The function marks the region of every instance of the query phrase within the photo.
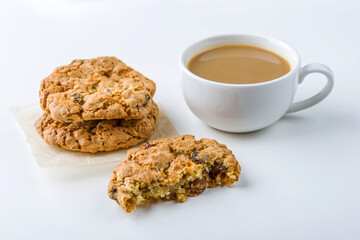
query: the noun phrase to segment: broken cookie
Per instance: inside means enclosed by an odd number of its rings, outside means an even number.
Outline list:
[[[135,209],[137,205],[148,205],[150,202],[162,200],[175,200],[180,202],[184,202],[191,196],[195,196],[201,193],[207,188],[211,188],[224,185],[229,186],[239,179],[241,167],[232,152],[224,145],[219,143],[215,140],[203,138],[197,141],[192,135],[185,135],[183,136],[166,139],[156,139],[141,145],[141,147],[128,150],[127,158],[114,169],[108,188],[108,193],[109,197],[117,202],[125,211],[130,212]]]

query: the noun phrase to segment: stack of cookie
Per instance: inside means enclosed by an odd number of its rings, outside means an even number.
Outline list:
[[[36,130],[48,144],[70,150],[95,153],[101,151],[110,151],[122,148],[128,148],[149,139],[154,131],[159,112],[157,105],[152,99],[156,89],[155,83],[138,72],[129,67],[115,57],[99,57],[94,59],[84,60],[74,60],[68,65],[59,67],[49,76],[42,81],[39,94],[41,108],[45,111],[35,124]]]

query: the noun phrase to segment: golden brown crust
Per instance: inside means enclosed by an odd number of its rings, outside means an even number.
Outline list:
[[[143,118],[150,112],[152,103],[151,99],[155,92],[156,88],[155,83],[138,72],[129,67],[115,57],[99,57],[94,59],[80,60],[74,60],[68,65],[56,68],[53,73],[42,81],[39,93],[40,100],[40,104],[43,110],[50,114],[53,119],[63,122],[68,122],[99,119],[139,119]]]
[[[165,139],[158,139],[145,143],[141,147],[128,150],[127,158],[115,168],[109,184],[108,191],[109,197],[113,199],[124,209],[129,212],[136,208],[136,205],[146,205],[152,201],[165,200],[176,200],[180,202],[186,201],[189,196],[195,196],[206,189],[222,185],[230,185],[238,180],[240,172],[240,165],[231,151],[224,145],[219,143],[215,140],[203,138],[198,141],[192,135],[185,135],[180,137]]]
[[[37,131],[45,141],[47,144],[70,150],[95,153],[101,151],[110,151],[122,148],[127,148],[145,141],[151,137],[155,127],[159,112],[157,105],[153,103],[151,111],[145,119],[135,120],[114,119],[112,120],[93,120],[69,123],[59,122],[53,119],[46,112],[39,118],[35,124]]]

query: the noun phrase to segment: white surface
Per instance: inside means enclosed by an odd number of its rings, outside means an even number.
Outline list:
[[[24,1],[1,2],[0,13],[0,79],[1,83],[0,118],[0,239],[130,239],[270,239],[360,239],[360,233],[360,159],[359,141],[360,137],[360,33],[358,29],[360,1],[327,1],[323,0],[279,1],[256,0],[252,1],[136,1]],[[180,133],[190,133],[200,137],[215,138],[233,150],[242,165],[242,174],[239,182],[230,187],[208,190],[199,196],[181,204],[165,202],[127,214],[106,196],[107,184],[113,168],[113,164],[59,169],[39,169],[31,156],[30,149],[8,109],[12,106],[24,105],[37,99],[40,80],[51,72],[55,66],[68,63],[74,58],[96,57],[100,55],[115,55],[156,81],[158,87],[156,95],[164,105],[168,115]],[[303,64],[321,62],[331,67],[336,75],[335,88],[328,98],[313,108],[285,117],[269,128],[249,134],[234,134],[224,133],[207,127],[190,112],[182,98],[179,83],[178,55],[190,42],[221,33],[252,33],[272,36],[290,44],[300,52]],[[323,76],[313,74],[299,88],[296,100],[316,94],[325,82]]]

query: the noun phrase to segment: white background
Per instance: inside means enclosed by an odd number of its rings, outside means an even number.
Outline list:
[[[360,239],[360,29],[360,0],[327,1],[323,0],[275,1],[264,0],[242,1],[184,1],[129,1],[44,1],[0,1],[0,84],[0,239],[126,239],[231,239]],[[39,82],[57,66],[66,64],[75,58],[89,58],[113,54],[157,82],[156,98],[163,104],[170,119],[181,134],[193,134],[198,138],[205,137],[214,138],[232,149],[243,168],[239,182],[228,188],[211,189],[184,203],[164,202],[127,214],[107,196],[106,189],[114,164],[58,169],[41,169],[36,165],[24,136],[8,111],[11,106],[19,106],[38,101]],[[208,127],[195,117],[186,106],[181,94],[179,83],[178,57],[182,49],[193,42],[203,38],[224,33],[250,33],[266,35],[280,39],[295,47],[301,54],[303,63],[320,62],[331,66],[336,76],[335,88],[328,98],[313,108],[282,118],[278,123],[261,131],[245,134],[233,134],[221,132]],[[297,99],[303,99],[317,92],[325,82],[323,76],[313,74],[298,88]]]

